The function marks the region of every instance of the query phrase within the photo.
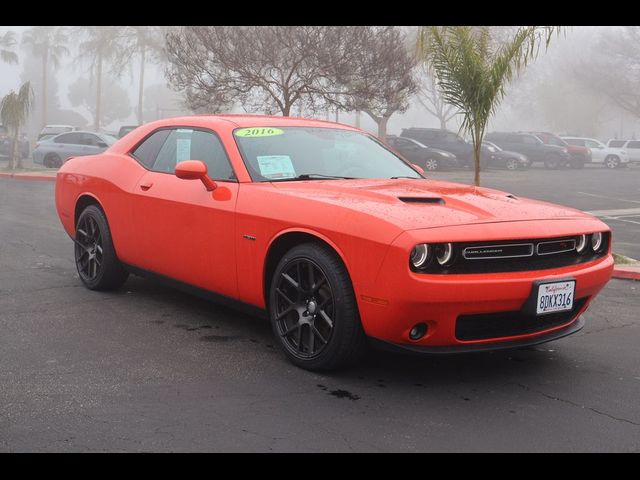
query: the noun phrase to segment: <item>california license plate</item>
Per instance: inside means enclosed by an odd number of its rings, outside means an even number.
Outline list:
[[[536,315],[542,315],[552,313],[572,310],[573,306],[575,291],[575,280],[569,280],[560,282],[544,283],[538,285],[536,308]]]

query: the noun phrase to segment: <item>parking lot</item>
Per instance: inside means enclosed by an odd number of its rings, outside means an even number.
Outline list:
[[[640,451],[640,319],[640,282],[612,280],[586,313],[586,329],[571,337],[530,349],[444,357],[408,357],[373,351],[362,365],[346,372],[323,374],[306,372],[290,365],[275,347],[268,323],[133,276],[118,293],[90,292],[80,284],[73,261],[73,245],[59,223],[53,202],[54,183],[0,179],[0,451],[591,451]],[[609,170],[590,166],[582,170],[483,171],[483,185],[594,212],[613,228],[615,252],[640,259],[640,168]],[[433,178],[470,182],[472,172],[452,171],[430,174]]]

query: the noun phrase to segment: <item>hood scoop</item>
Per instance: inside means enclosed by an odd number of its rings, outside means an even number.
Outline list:
[[[444,199],[437,197],[398,197],[399,200],[405,203],[416,204],[444,205],[445,203]]]

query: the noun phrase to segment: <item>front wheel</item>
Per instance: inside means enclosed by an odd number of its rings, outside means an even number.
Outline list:
[[[614,155],[606,157],[604,164],[607,169],[613,169],[618,168],[619,164],[620,166],[620,161],[618,157]]]
[[[425,161],[425,170],[428,171],[435,171],[439,169],[440,167],[438,160],[434,158],[430,158]]]
[[[123,267],[116,255],[106,218],[102,210],[95,205],[89,205],[82,212],[77,220],[75,239],[75,260],[78,273],[80,278],[87,288],[94,290],[113,290],[119,288],[127,279],[128,273]]]
[[[283,256],[275,270],[271,282],[269,300],[269,314],[274,334],[281,347],[291,362],[298,366],[309,370],[324,371],[342,368],[353,364],[359,360],[365,352],[366,342],[359,316],[353,288],[347,271],[340,258],[327,246],[317,243],[304,243],[293,248]]]
[[[506,168],[509,170],[517,170],[519,167],[519,162],[515,159],[511,158],[507,160],[506,164]]]

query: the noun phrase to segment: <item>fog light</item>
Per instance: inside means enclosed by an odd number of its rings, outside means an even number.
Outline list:
[[[427,325],[424,323],[420,323],[418,324],[417,324],[413,327],[412,328],[409,333],[409,338],[412,340],[418,340],[423,337],[424,337],[427,331]]]
[[[576,250],[578,254],[584,253],[587,243],[587,235],[584,235],[584,234],[579,236],[576,245]]]
[[[601,232],[597,232],[592,235],[591,240],[592,251],[597,252],[601,249],[603,241],[602,243],[602,241],[603,237]]]

